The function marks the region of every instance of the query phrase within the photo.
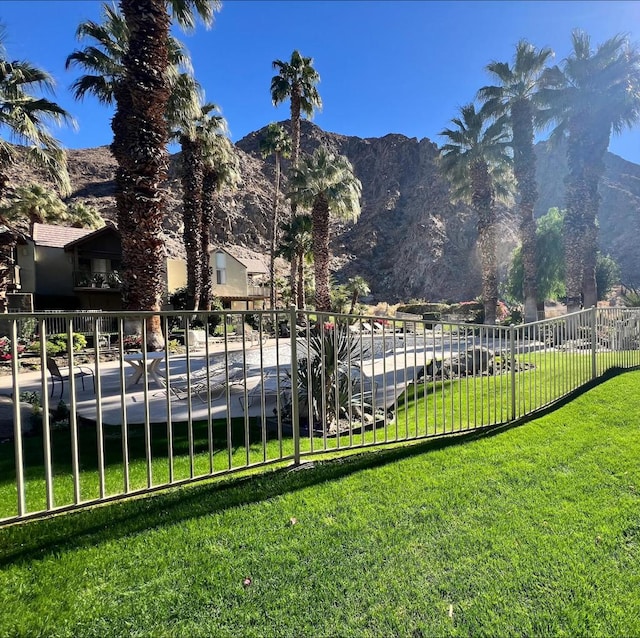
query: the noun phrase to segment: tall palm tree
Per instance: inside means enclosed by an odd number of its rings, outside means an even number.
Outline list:
[[[451,183],[454,199],[470,201],[477,218],[479,248],[482,265],[482,294],[486,324],[495,324],[498,295],[496,244],[496,198],[505,194],[507,185],[506,174],[511,161],[508,152],[508,135],[503,118],[491,120],[488,107],[484,106],[477,110],[472,103],[460,108],[460,117],[452,119],[455,129],[446,128],[439,134],[449,140],[441,149],[442,164]]]
[[[302,291],[302,303],[300,307],[304,308],[305,280],[305,265],[313,261],[313,252],[312,220],[310,216],[305,214],[298,214],[296,217],[280,225],[282,234],[277,254],[286,259],[292,264],[291,279],[296,281],[296,290]],[[295,303],[295,299],[291,296],[291,302]]]
[[[169,34],[171,8],[174,18],[184,28],[193,29],[196,12],[207,26],[212,23],[214,13],[220,6],[218,0],[120,0],[119,7],[124,23],[126,41],[120,61],[123,69],[122,78],[113,84],[113,97],[116,103],[116,111],[112,121],[114,137],[111,149],[118,164],[116,173],[118,221],[123,247],[123,300],[125,308],[133,310],[159,310],[163,288],[162,265],[164,249],[162,222],[164,215],[164,198],[162,189],[168,166],[168,123],[165,116],[174,70],[171,64],[172,44]],[[150,349],[162,349],[164,344],[159,317],[155,316],[147,322],[147,344]]]
[[[67,206],[67,213],[72,227],[81,228],[88,228],[97,229],[104,226],[105,222],[98,210],[94,207],[80,202],[72,203]]]
[[[275,309],[276,294],[275,287],[275,262],[278,239],[280,186],[281,174],[281,157],[290,157],[291,151],[291,140],[282,127],[275,123],[270,123],[267,128],[265,136],[260,142],[260,149],[263,159],[273,155],[275,163],[275,182],[272,212],[270,246],[270,309]]]
[[[349,279],[346,288],[351,295],[351,303],[349,311],[349,315],[353,313],[359,298],[367,295],[371,292],[368,282],[361,276],[356,276]]]
[[[73,120],[67,112],[54,102],[43,97],[40,93],[53,90],[53,80],[48,73],[23,60],[10,60],[5,48],[6,32],[4,27],[0,26],[0,198],[5,195],[8,179],[6,169],[19,161],[27,161],[45,170],[62,195],[70,193],[70,186],[66,163],[66,154],[49,129],[50,125],[72,124]],[[7,291],[11,280],[14,261],[14,254],[18,233],[11,225],[6,225],[1,229],[0,248],[0,312],[7,312]],[[9,140],[20,146],[15,146]]]
[[[331,307],[329,280],[329,263],[330,259],[329,240],[329,222],[331,213],[339,218],[356,220],[360,213],[360,200],[362,185],[355,175],[351,164],[347,158],[333,153],[321,146],[316,149],[312,156],[302,159],[292,170],[289,196],[299,204],[311,209],[315,279],[315,306],[317,311],[330,311]]]
[[[202,120],[212,111],[218,108],[213,104],[201,104],[203,96],[201,88],[195,79],[189,74],[181,74],[174,86],[170,96],[167,112],[170,128],[170,137],[179,141],[181,149],[180,162],[180,172],[183,194],[183,239],[186,253],[187,271],[187,308],[198,310],[204,283],[201,265],[203,257],[202,246],[202,201],[204,170],[204,162],[202,132]],[[220,116],[215,116],[222,124],[224,121]]]
[[[290,100],[292,149],[291,158],[293,166],[298,162],[300,153],[300,128],[301,114],[311,118],[316,110],[322,109],[322,102],[316,86],[320,80],[319,74],[313,67],[313,58],[302,56],[299,51],[294,50],[289,62],[274,59],[272,66],[279,71],[271,80],[271,96],[274,107],[288,99]]]
[[[506,62],[492,62],[485,68],[500,84],[493,86],[484,86],[478,93],[479,98],[487,103],[491,112],[499,116],[505,115],[512,131],[513,167],[517,191],[517,206],[524,273],[524,307],[525,321],[530,322],[536,321],[538,304],[536,285],[536,229],[534,210],[538,195],[536,181],[536,163],[534,149],[534,125],[539,107],[537,97],[540,77],[553,53],[549,48],[537,49],[524,39],[517,43],[512,65]]]
[[[212,272],[209,248],[213,226],[215,222],[217,205],[220,193],[223,188],[235,189],[240,182],[241,177],[239,159],[231,141],[225,136],[223,131],[212,116],[203,123],[202,131],[204,164],[202,207],[202,262],[203,284],[201,307],[210,310],[213,302],[212,281]],[[230,231],[228,222],[223,225],[225,229],[223,234],[225,238]]]
[[[555,124],[551,137],[551,141],[566,140],[568,169],[566,183],[565,206],[566,210],[564,231],[567,305],[568,313],[580,308],[581,298],[586,308],[597,304],[595,272],[597,249],[597,231],[596,220],[600,203],[598,187],[604,173],[604,159],[612,133],[618,133],[636,123],[640,117],[640,52],[623,36],[617,35],[593,49],[588,35],[576,29],[572,35],[572,51],[560,67],[549,69],[543,75],[544,86],[540,96],[549,107],[544,119]]]

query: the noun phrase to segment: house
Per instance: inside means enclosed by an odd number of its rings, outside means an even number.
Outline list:
[[[33,294],[33,305],[36,310],[56,309],[61,310],[93,309],[110,310],[122,310],[120,271],[122,267],[122,251],[120,235],[116,227],[110,223],[97,230],[74,228],[43,224],[34,224],[32,236],[19,244],[16,253],[16,261],[19,268],[20,294]],[[186,284],[183,262],[167,259],[165,263],[165,288],[167,295]]]
[[[269,270],[264,256],[254,251],[236,246],[217,246],[210,250],[212,269],[212,286],[213,294],[221,299],[224,308],[234,310],[245,310],[264,309],[270,294],[270,289],[268,285]]]

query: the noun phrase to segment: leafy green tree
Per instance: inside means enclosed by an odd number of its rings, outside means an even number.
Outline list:
[[[274,155],[275,171],[275,182],[272,212],[270,246],[270,307],[274,310],[276,301],[275,278],[275,262],[278,240],[280,187],[281,175],[281,158],[291,156],[291,140],[282,127],[275,123],[270,123],[267,128],[265,136],[260,142],[260,150],[263,158]]]
[[[612,133],[618,133],[636,123],[640,115],[640,52],[623,36],[617,35],[593,49],[588,35],[577,29],[572,35],[572,51],[560,67],[556,66],[543,73],[544,87],[539,94],[548,107],[544,120],[556,124],[551,136],[552,141],[565,140],[567,145],[568,174],[566,179],[564,243],[565,247],[567,303],[569,313],[579,308],[582,296],[585,307],[595,305],[597,298],[595,271],[597,248],[597,233],[596,220],[601,199],[598,190],[604,171],[604,159]]]
[[[296,282],[295,290],[302,292],[302,305],[297,307],[305,308],[304,298],[305,292],[305,264],[313,262],[313,248],[312,221],[310,215],[297,215],[296,217],[281,225],[282,235],[278,251],[278,255],[288,260],[291,264],[290,289],[292,289],[291,282]],[[297,300],[290,296],[291,304]]]
[[[314,264],[315,270],[315,308],[319,311],[330,311],[331,305],[329,279],[329,222],[331,213],[338,218],[356,220],[360,213],[361,183],[355,175],[352,166],[346,157],[333,154],[321,145],[312,155],[299,161],[292,171],[289,196],[299,204],[311,209]]]
[[[517,191],[517,207],[524,274],[524,308],[525,320],[529,322],[537,320],[536,261],[536,250],[534,209],[538,197],[536,181],[536,163],[534,149],[534,125],[539,107],[537,97],[540,77],[553,53],[549,48],[538,49],[522,39],[517,46],[512,65],[506,62],[492,62],[485,68],[500,84],[483,87],[479,92],[479,98],[486,102],[491,112],[499,116],[505,115],[512,132],[511,146],[513,150],[513,168]]]
[[[543,299],[563,299],[566,294],[565,283],[565,255],[563,245],[564,212],[556,208],[550,208],[547,214],[537,220],[536,239],[536,248],[540,257],[537,267],[537,287]],[[620,268],[611,256],[598,253],[596,260],[596,276],[598,283],[598,301],[603,300],[611,289],[620,281]],[[507,296],[517,302],[522,303],[522,297],[523,263],[521,249],[517,248],[514,252],[507,279],[506,292]]]
[[[482,294],[485,311],[485,321],[489,324],[495,324],[498,295],[498,284],[496,246],[496,216],[495,205],[497,197],[507,197],[511,183],[509,170],[511,161],[508,151],[509,138],[504,119],[491,120],[490,109],[485,105],[477,111],[473,103],[460,108],[460,117],[452,119],[455,129],[446,128],[439,134],[448,140],[441,150],[442,165],[450,182],[454,199],[470,202],[477,219],[479,252],[482,264]]]
[[[360,297],[369,295],[371,291],[367,281],[361,276],[356,276],[349,279],[345,289],[350,293],[351,301],[349,312],[349,314],[353,314],[357,303]]]

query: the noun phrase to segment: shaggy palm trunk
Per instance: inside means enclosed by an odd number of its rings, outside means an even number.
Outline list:
[[[297,304],[297,285],[298,265],[297,252],[294,251],[291,257],[290,266],[290,290],[291,288],[290,302],[292,305]]]
[[[275,273],[275,266],[277,243],[277,235],[279,224],[279,208],[280,186],[280,156],[278,152],[275,153],[275,184],[273,206],[271,235],[270,252],[270,308],[275,310],[276,304]]]
[[[598,236],[597,219],[599,211],[601,198],[597,190],[605,171],[604,159],[609,143],[608,127],[603,130],[594,124],[588,129],[591,137],[589,151],[585,157],[585,173],[588,190],[588,201],[584,209],[584,230],[583,245],[584,249],[583,258],[584,269],[582,286],[583,300],[583,307],[589,308],[597,305],[596,263],[598,248]]]
[[[203,168],[199,143],[184,136],[180,139],[182,152],[183,221],[183,238],[186,254],[187,278],[187,308],[197,310],[201,301],[203,280],[201,263],[202,259],[202,208]]]
[[[125,106],[128,110],[120,113],[127,122],[123,127],[125,136],[113,141],[119,152],[122,198],[119,204],[131,205],[129,211],[119,210],[119,219],[130,214],[130,222],[121,234],[126,283],[126,309],[160,311],[163,288],[164,242],[163,235],[164,203],[162,185],[166,180],[168,163],[166,109],[169,93],[166,71],[168,67],[168,42],[170,21],[165,0],[120,0],[120,4],[129,32],[129,49],[123,59],[125,70],[123,88],[128,94]],[[153,315],[147,322],[147,347],[151,350],[162,350],[164,343],[159,315]]]
[[[322,193],[317,196],[312,209],[312,241],[314,261],[315,287],[315,309],[320,312],[330,312],[331,306],[329,279],[329,205],[325,195]]]
[[[16,236],[11,230],[5,228],[0,234],[0,313],[8,313],[8,299],[7,297],[9,286],[13,281],[14,256],[16,244]]]
[[[520,237],[522,248],[522,254],[524,275],[523,288],[525,322],[529,323],[538,320],[537,282],[536,227],[534,215],[534,210],[538,195],[536,184],[536,163],[533,144],[534,140],[532,108],[528,101],[522,100],[514,105],[512,110],[513,128],[514,170],[519,193],[518,212]]]
[[[295,168],[299,162],[301,149],[300,147],[301,143],[300,125],[301,117],[301,105],[300,88],[295,85],[292,88],[290,103],[291,144],[290,167]],[[291,201],[291,211],[292,219],[296,217],[297,203],[293,198]]]
[[[496,324],[496,310],[498,298],[497,275],[496,242],[496,232],[493,187],[486,162],[480,160],[475,162],[471,169],[472,189],[472,205],[477,217],[478,239],[482,272],[482,291],[485,319],[485,324],[490,325]]]
[[[299,251],[296,259],[297,263],[297,305],[298,309],[304,309],[306,305],[304,276],[305,272],[305,255],[303,251]]]
[[[565,283],[567,299],[567,313],[575,312],[582,307],[582,288],[583,284],[585,244],[584,239],[586,227],[584,210],[589,201],[589,186],[586,180],[585,167],[585,136],[580,134],[580,130],[575,124],[569,134],[569,141],[567,149],[568,173],[566,181],[565,206],[566,210],[563,228],[563,240],[565,256]]]
[[[359,297],[358,291],[354,291],[352,295],[351,304],[349,311],[349,314],[353,314],[354,311],[358,300],[358,295]]]
[[[201,244],[201,259],[202,287],[200,307],[209,311],[211,310],[213,301],[213,292],[212,288],[213,280],[213,272],[211,264],[210,244],[211,232],[215,216],[215,207],[218,178],[217,172],[213,170],[205,170],[203,180]]]

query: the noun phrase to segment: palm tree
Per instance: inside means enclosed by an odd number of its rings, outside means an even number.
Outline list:
[[[191,75],[185,73],[180,75],[172,90],[167,108],[167,117],[170,127],[170,137],[179,141],[181,147],[180,170],[183,194],[183,239],[185,248],[187,265],[187,308],[198,310],[204,283],[201,264],[203,259],[202,242],[202,201],[204,170],[202,127],[203,118],[218,108],[213,104],[200,104],[203,97],[201,87]],[[224,119],[217,115],[216,120],[224,127]]]
[[[366,280],[360,276],[356,276],[349,279],[346,288],[351,295],[351,305],[349,310],[349,314],[353,314],[354,311],[359,298],[370,294],[371,290]]]
[[[81,228],[88,228],[97,229],[103,227],[105,222],[98,210],[94,207],[80,202],[72,203],[67,206],[67,213],[72,227]]]
[[[274,107],[288,99],[290,100],[292,149],[291,154],[292,165],[296,165],[299,159],[300,151],[300,122],[302,113],[310,118],[314,115],[314,110],[322,108],[322,102],[316,87],[320,80],[320,76],[313,67],[313,57],[304,57],[295,49],[289,62],[274,59],[272,66],[279,71],[271,80],[271,96]]]
[[[113,84],[113,97],[116,103],[116,111],[112,121],[114,136],[111,149],[118,164],[116,173],[118,221],[123,248],[123,300],[125,308],[133,310],[159,310],[163,286],[162,266],[164,247],[162,224],[164,213],[163,183],[166,178],[168,155],[166,145],[168,137],[168,123],[165,117],[172,79],[178,74],[170,62],[175,51],[169,33],[170,22],[169,5],[178,24],[191,30],[195,25],[195,12],[208,25],[212,23],[214,13],[220,6],[218,0],[120,0],[119,7],[124,22],[122,35],[124,40],[120,60],[122,75]],[[147,345],[151,350],[162,349],[164,344],[159,317],[154,315],[147,323]]]
[[[61,194],[66,195],[71,191],[66,164],[66,154],[49,129],[50,124],[74,123],[69,114],[56,103],[41,96],[40,92],[53,90],[53,80],[49,74],[26,61],[9,60],[4,44],[6,37],[6,30],[0,25],[0,116],[0,198],[5,195],[8,179],[6,171],[8,167],[20,161],[26,161],[44,169],[56,185]],[[6,296],[14,263],[14,252],[18,235],[13,227],[5,226],[1,231],[0,252],[0,312],[7,312]],[[14,147],[7,139],[19,145]]]
[[[313,253],[312,218],[308,215],[300,214],[280,226],[282,233],[278,251],[278,255],[289,261],[292,266],[291,273],[291,280],[296,282],[296,290],[302,293],[302,305],[297,307],[304,308],[305,304],[304,298],[305,290],[305,264],[313,262]],[[291,296],[291,302],[295,304],[296,300]]]
[[[212,283],[212,272],[209,246],[216,215],[215,216],[219,194],[223,188],[235,189],[241,180],[239,159],[233,145],[215,120],[215,115],[204,122],[202,127],[204,167],[202,205],[202,270],[204,283],[202,293],[201,307],[210,310],[213,302]],[[224,226],[224,238],[230,233],[228,221]],[[216,235],[220,234],[219,230]]]
[[[555,66],[543,74],[544,87],[540,96],[548,107],[544,120],[556,124],[551,136],[551,141],[566,140],[567,148],[568,174],[566,178],[564,243],[565,251],[567,312],[579,309],[582,295],[584,307],[592,307],[597,301],[595,273],[597,250],[597,229],[596,222],[600,201],[598,186],[604,173],[604,159],[612,133],[618,133],[637,122],[640,116],[640,53],[623,35],[614,36],[593,50],[589,36],[577,29],[572,35],[573,50],[560,67]]]
[[[31,184],[17,188],[9,204],[0,211],[4,223],[11,224],[19,224],[27,221],[29,228],[29,236],[33,236],[33,231],[35,223],[56,223],[68,221],[67,207],[56,193],[36,183]]]
[[[490,111],[498,116],[506,115],[512,131],[513,167],[517,191],[517,205],[524,272],[524,310],[526,323],[536,321],[538,304],[536,285],[536,228],[534,210],[538,195],[536,181],[536,163],[534,149],[534,124],[538,105],[537,98],[540,76],[553,53],[549,48],[537,49],[524,40],[517,43],[512,66],[505,62],[492,62],[485,68],[500,83],[495,86],[486,86],[479,90],[478,97],[489,105]]]
[[[273,104],[276,106],[288,99],[290,100],[291,144],[291,163],[293,168],[297,165],[300,155],[300,123],[302,113],[310,118],[314,115],[314,109],[322,109],[322,102],[316,86],[320,80],[320,76],[313,67],[313,58],[303,56],[295,49],[289,62],[274,59],[272,64],[274,69],[278,69],[278,74],[272,77],[270,90]],[[296,280],[292,278],[292,298],[299,308],[304,307],[304,290],[296,290]],[[297,202],[291,199],[291,216],[296,217]]]
[[[282,127],[275,123],[268,124],[265,136],[260,142],[260,149],[263,159],[274,154],[275,166],[275,184],[272,208],[271,233],[270,244],[270,305],[271,309],[275,308],[276,293],[275,288],[275,264],[276,252],[278,240],[277,233],[279,226],[279,212],[280,182],[281,170],[280,161],[281,157],[289,157],[291,153],[291,140]]]
[[[5,28],[0,25],[0,102],[3,106],[0,110],[0,131],[3,135],[0,139],[0,197],[5,194],[7,179],[5,172],[6,167],[23,159],[45,170],[63,196],[70,193],[70,185],[66,165],[66,155],[59,143],[50,133],[48,125],[75,124],[69,114],[57,104],[39,95],[41,91],[53,91],[54,83],[52,77],[45,71],[37,68],[27,61],[9,61],[4,44],[6,37]],[[6,141],[6,137],[21,146],[20,151]]]
[[[477,217],[478,239],[482,268],[482,293],[486,324],[495,324],[498,293],[496,246],[496,215],[495,206],[496,198],[506,194],[506,171],[511,162],[507,152],[508,138],[503,117],[491,122],[488,106],[483,106],[478,111],[472,103],[460,108],[460,117],[452,119],[457,128],[453,129],[446,128],[439,134],[449,140],[441,149],[442,163],[453,189],[453,198],[470,202]]]
[[[0,208],[0,244],[7,252],[5,260],[0,268],[0,308],[6,313],[8,284],[12,281],[10,275],[14,262],[14,251],[17,238],[27,236],[22,230],[28,225],[28,236],[33,237],[33,231],[35,223],[49,223],[69,225],[74,227],[85,228],[97,227],[101,218],[95,210],[81,204],[75,204],[67,207],[55,192],[37,184],[33,183],[16,189],[7,205]]]
[[[329,263],[330,259],[329,240],[329,222],[331,213],[340,218],[356,220],[360,213],[361,182],[356,178],[351,164],[346,157],[334,154],[321,146],[316,149],[312,156],[304,158],[293,169],[290,184],[290,197],[301,205],[311,208],[315,281],[315,308],[319,311],[330,311],[331,307],[329,280]]]

